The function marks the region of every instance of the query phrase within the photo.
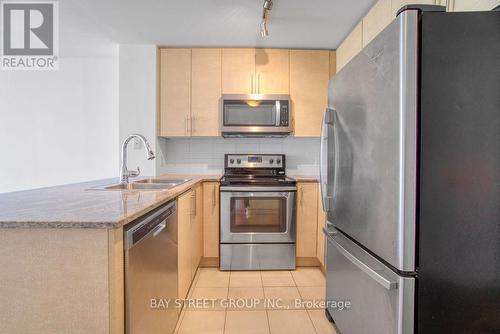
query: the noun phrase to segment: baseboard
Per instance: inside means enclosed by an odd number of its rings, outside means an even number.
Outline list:
[[[204,257],[202,258],[201,258],[199,266],[202,267],[219,267],[219,258],[217,257]]]
[[[319,261],[316,257],[297,257],[296,260],[296,266],[299,267],[319,267],[324,274],[326,274],[326,269]],[[212,268],[214,267],[217,268],[219,267],[219,258],[217,257],[205,257],[201,258],[199,266],[201,267]]]
[[[320,267],[321,265],[319,261],[316,257],[297,257],[296,260],[296,266],[299,267]]]

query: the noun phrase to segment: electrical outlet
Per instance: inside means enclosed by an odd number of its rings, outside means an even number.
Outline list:
[[[137,150],[142,149],[142,141],[137,138],[134,138],[134,149]]]

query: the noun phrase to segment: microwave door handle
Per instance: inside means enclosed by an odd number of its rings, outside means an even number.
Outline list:
[[[280,118],[281,114],[281,109],[280,102],[279,100],[275,102],[276,112],[276,118],[275,116],[276,121],[275,123],[276,127],[279,127],[281,122]]]

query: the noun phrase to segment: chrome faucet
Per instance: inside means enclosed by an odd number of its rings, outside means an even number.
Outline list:
[[[143,135],[137,134],[130,134],[124,141],[122,145],[122,149],[121,158],[122,163],[120,171],[120,183],[125,183],[125,184],[129,183],[129,177],[136,177],[140,175],[140,169],[138,166],[136,171],[129,171],[127,167],[127,147],[129,142],[134,138],[140,139],[143,143],[146,150],[147,158],[149,160],[155,159],[155,155],[151,149],[149,144],[147,140]]]

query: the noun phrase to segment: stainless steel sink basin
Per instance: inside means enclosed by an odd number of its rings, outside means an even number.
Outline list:
[[[170,184],[179,185],[184,183],[190,181],[190,179],[142,179],[144,180],[139,180],[134,182],[134,183],[143,184]]]
[[[151,184],[137,183],[130,183],[126,184],[117,184],[109,186],[102,187],[102,189],[107,190],[161,190],[173,188],[174,186],[167,184],[157,184],[149,183]]]
[[[100,186],[89,189],[90,190],[158,190],[166,190],[171,189],[190,180],[191,179],[169,179],[171,180],[163,179],[143,179],[131,183],[125,184],[120,183],[116,184]]]

